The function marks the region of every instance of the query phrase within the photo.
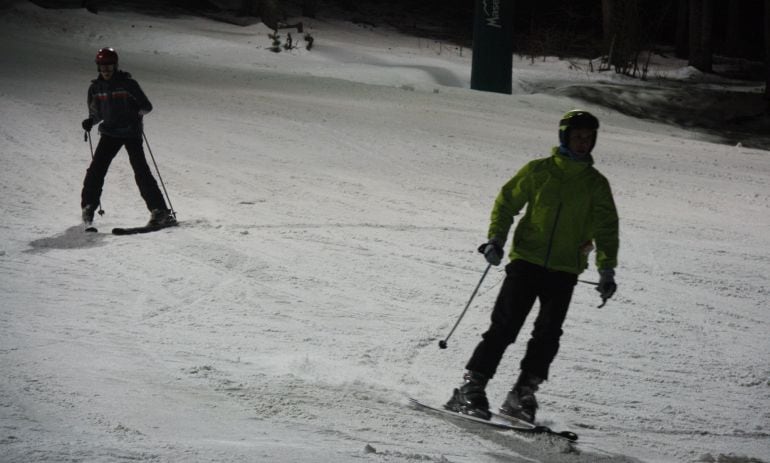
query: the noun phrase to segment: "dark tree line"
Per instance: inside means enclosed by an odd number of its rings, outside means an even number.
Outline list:
[[[714,60],[716,55],[764,62],[765,76],[765,96],[767,103],[767,112],[770,113],[770,0],[677,0],[673,2],[651,2],[640,0],[602,0],[604,41],[620,39],[624,43],[631,43],[630,54],[642,49],[673,42],[676,56],[688,60],[688,64],[703,72],[709,73],[714,72]],[[657,25],[654,17],[660,18]],[[630,59],[620,53],[621,58]],[[622,61],[611,64],[620,65]]]
[[[671,52],[703,72],[714,72],[715,57],[729,57],[765,63],[767,93],[770,102],[770,0],[500,0],[513,2],[513,49],[515,53],[537,56],[551,55],[593,58],[605,56],[609,64],[618,71],[629,73],[642,64],[637,62],[645,51]],[[468,44],[472,39],[473,8],[477,0],[317,0],[317,14],[324,15],[324,8],[339,7],[364,14],[367,10],[380,11],[385,4],[406,13],[404,17],[426,15],[448,19],[457,40]],[[270,0],[287,6],[300,0]]]
[[[499,0],[513,3],[513,53],[535,56],[570,56],[592,58],[604,56],[603,65],[622,73],[635,74],[643,64],[638,61],[644,52],[668,50],[703,72],[714,72],[715,57],[733,57],[764,64],[765,93],[770,111],[770,0]],[[436,32],[435,24],[443,24],[446,30],[442,35],[443,40],[453,40],[468,46],[472,40],[473,11],[476,0],[154,0],[153,5],[166,4],[184,8],[214,8],[234,5],[242,15],[256,16],[273,29],[290,13],[311,18],[341,12],[365,18],[375,25],[379,19],[376,15],[389,14],[388,24],[407,28],[419,21],[434,21],[432,31]],[[98,4],[138,4],[143,0],[82,0],[95,10]],[[48,7],[58,2],[46,0]]]

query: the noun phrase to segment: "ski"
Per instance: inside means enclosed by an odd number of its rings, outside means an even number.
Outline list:
[[[94,233],[98,232],[98,230],[95,226],[91,225],[87,225],[84,231],[90,233]]]
[[[574,432],[568,431],[555,431],[546,426],[532,424],[524,421],[494,413],[488,421],[484,419],[441,408],[428,405],[414,398],[410,398],[410,402],[413,407],[441,416],[469,421],[504,430],[509,430],[520,433],[531,434],[543,434],[567,440],[571,442],[576,442],[579,438]]]
[[[163,229],[172,227],[177,226],[177,222],[172,225],[149,225],[136,227],[122,228],[112,228],[112,234],[117,235],[127,235],[148,233],[158,231]]]

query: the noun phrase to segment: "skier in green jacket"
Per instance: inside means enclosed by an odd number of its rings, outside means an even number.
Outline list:
[[[492,210],[487,242],[478,249],[491,265],[500,265],[503,255],[503,248],[515,216],[526,206],[526,210],[515,230],[504,281],[494,307],[490,325],[467,363],[462,385],[454,391],[445,408],[486,419],[491,418],[485,390],[487,383],[494,375],[508,345],[514,342],[536,299],[540,299],[540,307],[526,351],[520,365],[520,375],[500,408],[500,413],[534,423],[537,404],[535,393],[542,382],[548,378],[549,368],[558,351],[562,327],[579,274],[588,267],[588,254],[596,247],[596,265],[600,278],[597,288],[604,302],[612,296],[617,287],[614,281],[618,247],[618,217],[609,183],[593,166],[592,150],[595,145],[599,123],[596,117],[586,111],[572,110],[563,115],[559,127],[560,146],[554,148],[550,157],[531,161],[502,187]]]

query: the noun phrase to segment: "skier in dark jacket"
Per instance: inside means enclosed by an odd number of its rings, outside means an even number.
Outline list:
[[[118,55],[113,48],[102,48],[97,53],[96,62],[99,75],[91,84],[88,90],[87,101],[90,116],[82,122],[83,129],[89,133],[95,124],[102,122],[99,126],[100,139],[85,177],[81,197],[82,218],[87,228],[91,226],[95,212],[99,204],[105,177],[112,161],[122,146],[126,148],[139,190],[151,214],[148,226],[167,226],[176,224],[174,214],[169,209],[145,158],[142,136],[143,132],[142,121],[143,116],[152,110],[152,105],[136,81],[132,79],[130,73],[118,70]]]
[[[485,389],[488,381],[493,377],[508,345],[514,342],[536,299],[540,299],[540,307],[526,351],[520,365],[520,375],[500,408],[501,414],[534,423],[537,404],[535,393],[542,382],[548,378],[549,368],[558,351],[562,328],[578,276],[587,266],[588,254],[596,247],[596,262],[600,278],[597,289],[605,302],[613,295],[617,287],[614,281],[614,269],[617,263],[618,240],[618,217],[609,183],[593,166],[592,150],[595,145],[599,121],[587,111],[573,110],[563,115],[559,129],[560,146],[554,148],[550,157],[534,160],[523,167],[501,190],[493,207],[487,242],[478,249],[491,265],[500,265],[503,255],[503,248],[515,216],[526,206],[526,211],[515,229],[506,275],[491,316],[492,322],[467,364],[463,383],[454,393],[444,408],[486,419],[491,415]]]

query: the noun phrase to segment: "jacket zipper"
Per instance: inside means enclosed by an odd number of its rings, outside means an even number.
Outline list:
[[[548,266],[548,263],[550,259],[551,252],[552,250],[553,240],[560,215],[562,205],[561,201],[558,206],[556,215],[550,236],[546,255],[544,265],[543,265],[547,270]]]

